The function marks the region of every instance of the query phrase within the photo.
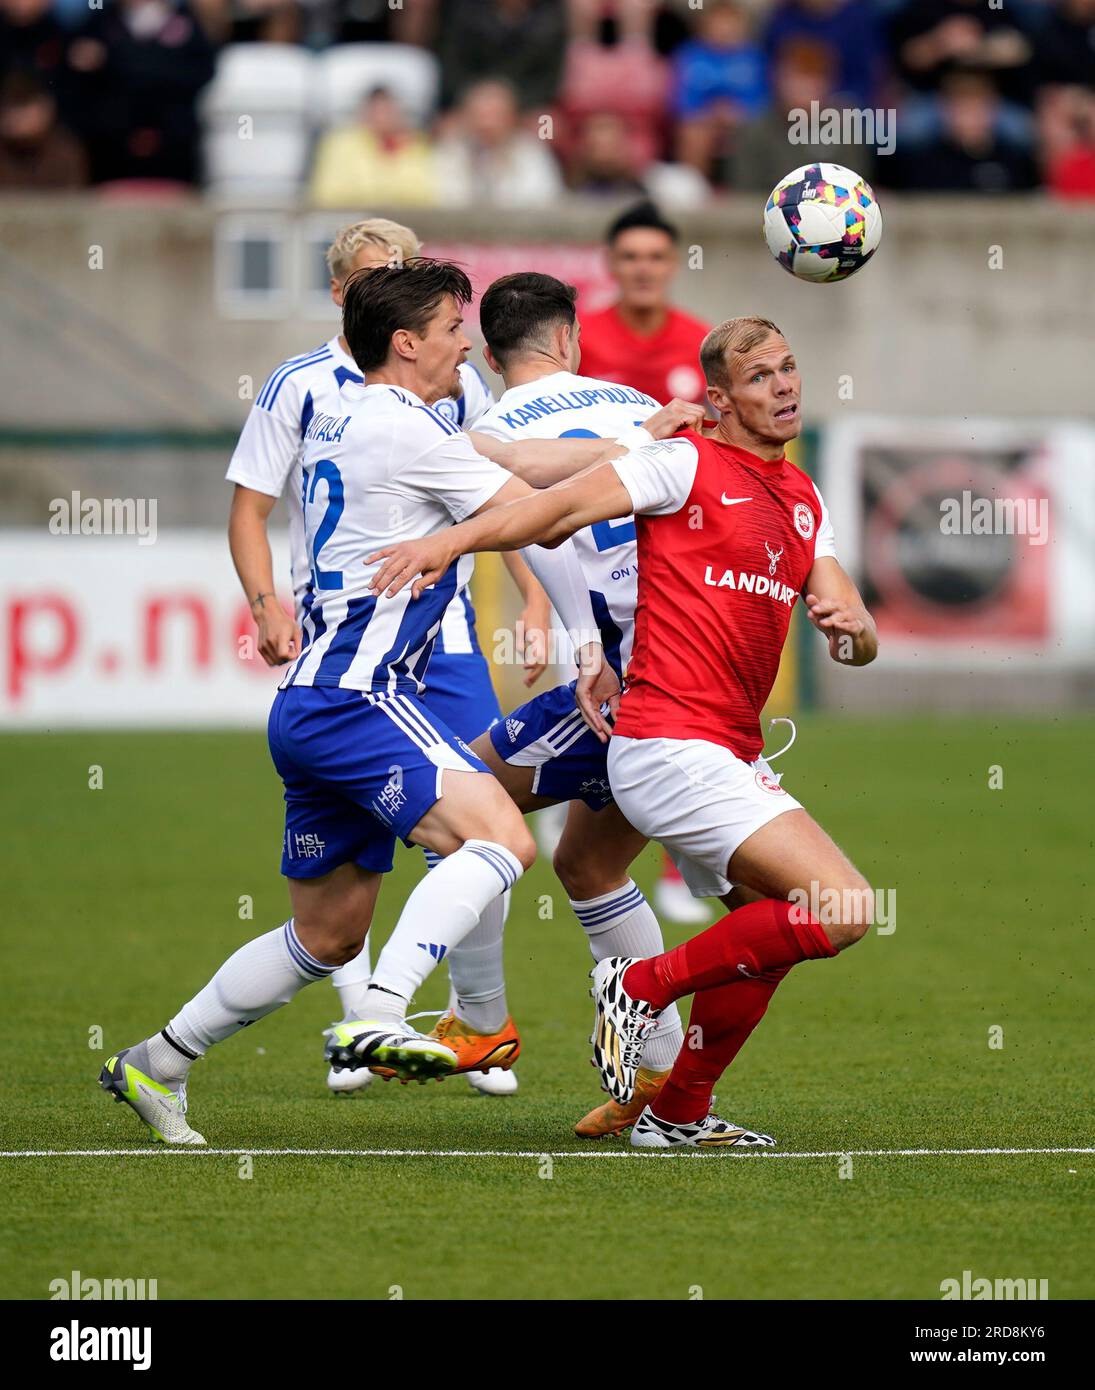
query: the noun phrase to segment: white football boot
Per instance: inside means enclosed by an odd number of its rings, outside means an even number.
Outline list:
[[[774,1146],[777,1141],[770,1136],[748,1130],[721,1119],[713,1113],[708,1113],[702,1120],[692,1123],[674,1123],[662,1120],[655,1116],[648,1104],[632,1128],[630,1142],[635,1148],[720,1148]]]
[[[590,973],[594,984],[590,993],[595,1002],[594,1030],[590,1040],[593,1045],[594,1063],[600,1072],[604,1089],[619,1103],[626,1104],[632,1099],[645,1041],[661,1012],[645,1001],[634,999],[625,990],[622,981],[624,973],[638,958],[608,957],[598,962]]]
[[[469,1083],[474,1090],[487,1095],[498,1096],[506,1096],[514,1094],[518,1089],[518,1078],[513,1070],[492,1069],[488,1071],[470,1071],[465,1074]]]
[[[331,1066],[328,1072],[326,1085],[334,1096],[351,1096],[367,1088],[374,1079],[374,1073],[363,1067],[356,1070]]]
[[[440,1079],[452,1072],[457,1064],[457,1054],[433,1038],[419,1033],[402,1024],[365,1020],[337,1022],[324,1032],[328,1040],[324,1053],[335,1070],[381,1067],[397,1079],[424,1082],[433,1078]]]
[[[185,1082],[173,1091],[127,1060],[138,1048],[127,1048],[110,1057],[102,1069],[99,1078],[99,1085],[118,1102],[127,1104],[148,1126],[155,1140],[174,1145],[206,1145],[206,1139],[186,1122],[187,1099]]]

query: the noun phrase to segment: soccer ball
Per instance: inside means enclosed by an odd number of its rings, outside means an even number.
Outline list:
[[[798,168],[781,179],[770,195],[764,211],[764,231],[769,250],[784,268],[804,281],[823,282],[845,279],[863,266],[875,252],[881,239],[882,221],[879,205],[870,185],[855,172],[837,164],[819,163]]]

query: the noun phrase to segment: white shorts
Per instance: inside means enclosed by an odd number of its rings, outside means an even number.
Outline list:
[[[802,806],[782,788],[764,757],[745,763],[723,746],[701,739],[611,737],[608,755],[609,778],[616,802],[629,822],[650,839],[660,842],[672,857],[694,897],[724,896],[732,886],[725,876],[730,858],[746,839],[777,816]]]

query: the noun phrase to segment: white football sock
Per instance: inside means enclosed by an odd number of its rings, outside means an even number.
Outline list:
[[[450,1005],[458,1017],[476,1032],[490,1034],[498,1031],[504,1024],[509,1012],[506,994],[503,966],[503,934],[510,896],[508,892],[497,895],[484,909],[476,926],[450,952],[448,957],[451,985]]]
[[[336,970],[331,976],[331,981],[338,992],[344,1020],[353,1020],[361,1018],[360,1010],[363,1006],[372,970],[369,938],[367,934],[361,950],[356,958]]]
[[[149,1055],[161,1072],[165,1061],[174,1060],[176,1074],[182,1066],[181,1080],[193,1059],[204,1054],[208,1048],[289,1002],[305,985],[331,976],[337,967],[318,961],[303,948],[297,936],[293,919],[282,926],[245,944],[226,960],[207,985],[170,1020],[164,1034],[185,1050],[172,1060],[163,1051],[171,1046],[163,1034],[148,1039]]]
[[[570,904],[587,935],[594,960],[599,961],[610,956],[629,956],[648,958],[664,952],[663,938],[657,918],[638,886],[630,878],[623,886],[593,899],[582,901],[570,900]],[[640,1064],[655,1071],[671,1068],[683,1042],[683,1030],[675,1002],[662,1012],[655,1027],[647,1036]]]
[[[432,869],[410,894],[398,921],[376,964],[363,1015],[370,1020],[401,1022],[416,989],[446,955],[473,930],[488,905],[504,891],[512,887],[524,871],[520,862],[506,847],[491,841],[470,840]]]

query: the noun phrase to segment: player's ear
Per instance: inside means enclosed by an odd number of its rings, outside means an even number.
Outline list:
[[[499,376],[503,375],[502,368],[488,346],[484,345],[483,350],[483,357],[489,369],[495,374]]]
[[[337,307],[342,308],[343,304],[343,286],[341,281],[335,277],[331,277],[329,282],[330,286],[330,293],[332,301]]]
[[[730,408],[729,397],[722,387],[716,384],[709,383],[706,389],[706,396],[716,414],[720,416],[728,412]]]

